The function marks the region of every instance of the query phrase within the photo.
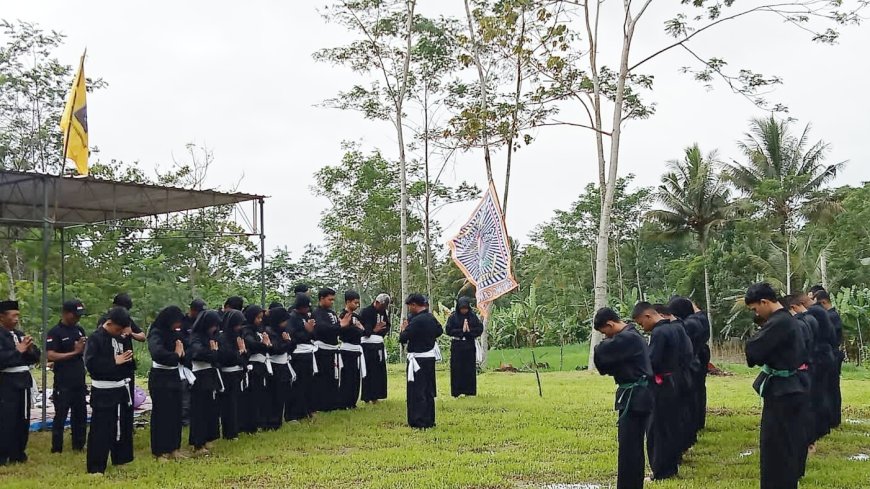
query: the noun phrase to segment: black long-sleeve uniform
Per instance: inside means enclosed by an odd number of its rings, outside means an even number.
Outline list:
[[[653,408],[653,394],[649,386],[653,378],[653,373],[649,357],[649,349],[645,339],[632,325],[627,325],[623,330],[612,337],[605,339],[595,348],[594,355],[595,366],[601,375],[611,375],[618,386],[615,395],[615,410],[619,412],[618,431],[618,441],[619,445],[618,464],[617,489],[642,489],[645,473],[644,437]]]
[[[318,370],[314,377],[313,396],[310,401],[314,411],[331,411],[339,408],[339,380],[338,363],[340,356],[340,352],[327,349],[321,347],[315,354]],[[314,340],[327,345],[337,346],[339,342],[340,323],[338,317],[334,311],[326,308],[319,307],[314,310],[313,315],[315,322],[315,327],[313,332]]]
[[[181,448],[182,422],[182,394],[183,384],[177,368],[167,369],[152,367],[149,373],[149,390],[153,403],[153,409],[151,419],[151,449],[154,456],[168,455]],[[178,367],[183,365],[182,359],[175,352],[176,341],[181,339],[180,335],[168,327],[152,325],[148,334],[148,346],[152,361],[166,367]]]
[[[355,409],[360,396],[361,372],[362,353],[342,350],[341,354],[343,366],[340,373],[340,378],[338,398],[338,408],[343,409]],[[354,312],[352,321],[348,326],[340,328],[339,336],[343,345],[361,345],[361,339],[365,331],[358,326],[362,326],[359,315]],[[348,313],[347,309],[340,313],[339,319],[344,319]]]
[[[269,374],[265,363],[251,360],[256,355],[268,356],[272,350],[262,341],[263,335],[267,334],[263,326],[255,326],[249,323],[242,328],[242,335],[248,354],[250,368],[248,373],[249,377],[248,389],[242,394],[240,402],[245,406],[240,410],[240,427],[242,431],[250,434],[256,433],[258,429],[267,429],[270,398],[267,386],[267,378]]]
[[[691,315],[687,320],[695,320],[701,325],[693,330],[697,333],[691,338],[692,340],[694,353],[698,361],[698,367],[694,381],[694,390],[696,397],[695,407],[696,411],[695,419],[696,423],[696,428],[700,430],[704,429],[706,425],[706,412],[707,398],[706,379],[711,356],[710,348],[708,343],[711,337],[711,333],[709,319],[706,312],[700,311]]]
[[[761,489],[786,489],[797,488],[801,462],[807,448],[803,425],[808,404],[808,387],[797,372],[809,357],[800,325],[786,310],[782,309],[772,314],[757,333],[745,345],[748,366],[765,366],[752,386],[764,399],[761,423],[760,445]]]
[[[116,383],[121,387],[109,388],[92,387],[90,401],[92,412],[90,431],[87,438],[87,473],[105,473],[110,453],[113,465],[122,465],[133,461],[133,426],[121,422],[125,411],[130,407],[132,399],[126,386],[119,383],[123,381],[129,382],[129,367],[126,363],[118,365],[115,360],[115,356],[131,350],[122,337],[113,337],[103,327],[99,327],[88,339],[84,355],[84,364],[93,382],[104,381]]]
[[[195,448],[201,448],[220,437],[220,411],[217,393],[223,389],[222,377],[219,372],[219,350],[211,350],[211,341],[217,341],[217,335],[209,335],[208,331],[198,330],[189,332],[188,338],[189,344],[185,357],[190,359],[196,380],[190,388],[190,427],[188,443]]]
[[[483,324],[475,313],[470,309],[470,301],[466,298],[460,298],[454,311],[449,317],[445,326],[446,334],[451,337],[451,355],[450,359],[451,385],[451,394],[454,398],[462,395],[475,396],[477,391],[477,364],[476,339],[482,335],[484,329]],[[469,332],[462,331],[466,320],[469,326]],[[464,314],[460,313],[461,308],[468,308],[468,312]]]
[[[65,360],[55,361],[53,366],[54,380],[52,398],[55,408],[55,415],[52,425],[52,453],[59,453],[63,451],[63,444],[64,426],[69,415],[73,450],[79,451],[85,448],[87,426],[85,370],[83,352]],[[69,325],[60,322],[48,332],[46,339],[47,350],[62,354],[74,352],[76,343],[82,338],[87,338],[84,330],[79,324]]]
[[[10,330],[0,327],[0,441],[0,466],[10,462],[25,462],[27,458],[26,451],[29,435],[31,402],[30,397],[33,386],[33,378],[29,370],[18,372],[2,371],[9,369],[19,369],[38,363],[40,358],[40,350],[34,344],[24,353],[17,351],[16,346],[26,335],[18,330]]]
[[[839,349],[837,336],[835,328],[827,311],[820,304],[813,304],[807,309],[807,314],[815,318],[819,326],[815,344],[815,351],[813,357],[816,373],[814,377],[820,386],[822,397],[816,401],[823,405],[824,413],[822,424],[817,431],[820,437],[825,435],[836,426],[836,421],[839,415],[836,402],[839,385]]]
[[[384,343],[362,343],[364,359],[366,363],[367,376],[362,379],[361,392],[361,400],[367,402],[387,399],[387,357]],[[362,309],[359,314],[360,320],[365,328],[363,336],[372,337],[377,336],[383,338],[389,334],[391,327],[388,311],[379,311],[373,304]],[[385,323],[385,328],[378,332],[373,331],[379,322]]]
[[[218,395],[221,425],[222,437],[229,440],[236,439],[240,431],[239,406],[242,393],[246,386],[246,371],[248,354],[240,352],[237,343],[240,331],[235,330],[243,320],[240,313],[238,313],[236,327],[226,325],[218,336],[218,361],[220,365],[224,388]]]
[[[314,339],[313,334],[308,332],[305,328],[305,321],[309,319],[309,314],[303,314],[292,310],[288,323],[288,327],[292,339],[291,343],[292,365],[297,375],[296,380],[293,385],[290,394],[289,408],[285,410],[285,421],[298,420],[309,417],[315,411],[313,404],[314,369],[313,364],[316,360],[313,353],[302,353],[298,347],[300,345],[311,345]]]
[[[437,392],[435,373],[436,358],[409,358],[407,369],[414,369],[414,362],[420,367],[414,373],[414,381],[407,381],[407,414],[409,426],[416,428],[430,428],[435,426],[435,399]],[[443,334],[443,328],[436,318],[427,309],[410,317],[408,327],[400,333],[400,342],[407,345],[407,351],[410,357],[416,353],[425,353],[435,348],[437,338]]]
[[[267,413],[267,429],[276,430],[280,428],[285,418],[285,410],[289,403],[293,380],[289,362],[286,364],[272,363],[273,374],[267,377],[267,390],[269,397],[269,409]],[[291,340],[284,340],[283,333],[289,333],[289,327],[283,328],[278,324],[271,324],[264,329],[271,341],[270,355],[277,356],[289,355],[295,347]]]
[[[843,329],[841,317],[836,309],[832,307],[827,312],[834,331],[834,338],[835,342],[833,345],[834,351],[836,375],[831,383],[832,407],[832,418],[831,422],[832,428],[840,427],[842,414],[842,399],[840,382],[840,378],[842,370],[842,365],[845,359],[845,355],[841,348],[843,343]]]

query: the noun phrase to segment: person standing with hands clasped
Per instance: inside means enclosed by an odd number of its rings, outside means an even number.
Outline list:
[[[52,453],[61,453],[63,449],[63,441],[64,429],[68,414],[70,418],[73,451],[81,451],[85,448],[87,423],[85,370],[83,355],[85,349],[86,335],[78,321],[85,312],[84,304],[76,299],[62,303],[62,316],[60,322],[48,332],[46,339],[47,348],[47,360],[53,363],[54,381],[52,399],[55,406],[55,415],[52,425]]]
[[[462,395],[475,396],[477,388],[476,377],[476,365],[481,359],[477,338],[483,334],[483,324],[471,308],[469,298],[462,297],[458,299],[456,309],[448,319],[446,327],[447,334],[452,337],[450,365],[451,377],[451,394],[454,398]]]
[[[437,340],[443,333],[442,326],[429,310],[428,300],[422,294],[411,294],[406,301],[411,318],[402,322],[400,337],[400,342],[407,345],[407,395],[406,399],[408,423],[410,427],[425,429],[435,427],[435,398],[437,394],[435,371],[435,362],[442,360]]]
[[[176,333],[185,314],[176,306],[168,306],[159,312],[148,333],[148,344],[152,359],[152,368],[149,374],[149,390],[153,403],[150,434],[152,454],[159,459],[165,460],[169,458],[182,459],[187,457],[181,453],[182,417],[182,379],[187,379],[191,384],[196,380],[191,371],[184,366],[185,349],[182,340]]]
[[[391,300],[389,295],[383,293],[378,295],[373,303],[360,311],[360,321],[365,329],[361,342],[367,375],[362,379],[361,394],[361,401],[366,402],[376,403],[380,400],[387,398],[387,358],[384,339],[390,332],[390,322],[388,310]]]
[[[40,351],[33,342],[33,338],[16,329],[19,323],[19,306],[17,301],[1,301],[0,306],[0,466],[11,463],[22,463],[27,461],[26,448],[29,436],[29,424],[31,404],[31,391],[35,385],[29,368],[40,361]]]

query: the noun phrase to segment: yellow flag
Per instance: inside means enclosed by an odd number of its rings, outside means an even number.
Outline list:
[[[60,126],[63,132],[64,152],[64,166],[67,158],[75,163],[78,173],[85,176],[89,174],[88,159],[89,154],[88,143],[88,134],[86,92],[84,69],[84,55],[83,53],[78,71],[71,88],[61,120]]]

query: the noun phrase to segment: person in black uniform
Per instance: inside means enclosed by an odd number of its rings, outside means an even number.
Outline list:
[[[223,385],[223,390],[218,395],[222,434],[223,438],[229,440],[237,440],[240,430],[240,398],[246,387],[248,353],[241,332],[245,320],[243,314],[236,309],[225,313],[222,330],[218,336],[218,357]]]
[[[822,305],[808,295],[804,295],[804,303],[808,314],[815,318],[819,325],[818,334],[816,338],[816,347],[821,349],[828,354],[818,366],[820,380],[824,386],[824,398],[823,402],[826,407],[826,423],[823,435],[828,434],[834,427],[836,416],[834,387],[839,383],[837,367],[839,350],[836,332],[829,315]]]
[[[288,326],[292,339],[291,345],[292,365],[296,375],[296,380],[293,384],[290,394],[289,406],[285,411],[285,421],[295,421],[311,417],[314,411],[313,402],[313,387],[314,377],[317,370],[317,363],[314,353],[316,349],[313,343],[315,322],[310,316],[311,302],[307,294],[300,293],[296,295]]]
[[[192,372],[195,376],[195,381],[191,386],[190,420],[189,443],[194,449],[196,455],[207,455],[213,441],[220,437],[220,411],[217,393],[223,390],[223,382],[219,369],[219,347],[217,334],[221,323],[221,316],[215,311],[208,310],[200,312],[191,329],[188,346],[185,356],[190,359]]]
[[[202,299],[194,299],[190,304],[188,312],[185,315],[180,325],[179,332],[183,342],[186,347],[189,345],[190,337],[193,325],[200,313],[207,309],[206,304]],[[190,422],[191,396],[191,385],[184,379],[182,393],[182,426],[189,426]]]
[[[653,374],[649,354],[649,349],[645,339],[634,327],[623,322],[616,312],[609,308],[602,308],[597,311],[593,321],[594,328],[607,337],[595,347],[594,360],[596,368],[601,375],[612,375],[617,385],[615,409],[619,414],[618,421],[618,456],[617,489],[639,489],[643,487],[645,466],[644,447],[644,437],[653,408],[653,395],[649,387]]]
[[[303,283],[299,283],[301,284],[297,284],[294,288],[294,295],[297,296],[300,294],[303,294],[310,298],[311,298],[311,292],[310,288],[307,284]]]
[[[697,442],[697,434],[700,429],[699,408],[701,401],[698,386],[705,382],[706,370],[706,363],[702,364],[703,349],[709,339],[709,328],[696,318],[693,304],[689,299],[675,295],[669,302],[667,307],[681,324],[690,340],[692,349],[692,358],[688,368],[684,372],[686,378],[680,395],[681,399],[680,405],[683,410],[684,426],[684,451],[687,450]]]
[[[688,368],[693,356],[691,341],[680,323],[669,321],[661,316],[649,302],[640,302],[634,307],[632,317],[650,336],[649,348],[651,365],[654,375],[652,389],[654,400],[654,409],[647,437],[647,444],[653,481],[671,478],[677,476],[680,457],[686,439],[680,406],[680,393],[684,388],[685,373]]]
[[[406,300],[410,315],[410,319],[403,321],[400,334],[400,342],[406,345],[407,353],[407,396],[406,400],[408,424],[414,428],[426,429],[436,427],[435,398],[437,394],[435,371],[435,363],[442,358],[436,341],[443,333],[442,326],[429,310],[428,300],[422,294],[411,294]]]
[[[357,312],[360,306],[360,296],[356,291],[350,290],[345,292],[345,308],[338,317],[343,321],[349,314],[351,318],[350,324],[341,325],[339,336],[341,340],[341,356],[338,409],[355,409],[360,396],[360,388],[361,380],[366,374],[362,352],[361,339],[364,334],[364,327]]]
[[[452,336],[450,364],[451,392],[452,397],[459,397],[460,395],[475,396],[477,389],[476,379],[477,375],[478,349],[477,340],[483,333],[483,324],[471,308],[470,299],[466,297],[462,297],[457,300],[456,309],[449,317],[445,328],[447,335]]]
[[[384,338],[390,333],[390,322],[388,310],[391,300],[390,296],[386,294],[379,294],[371,305],[361,310],[359,316],[364,328],[363,336],[361,342],[367,375],[362,379],[361,392],[361,401],[366,402],[376,403],[380,400],[387,398],[387,358]]]
[[[840,427],[842,414],[842,399],[840,381],[842,369],[842,365],[845,359],[845,354],[842,349],[843,343],[843,333],[842,320],[838,312],[831,302],[830,295],[825,289],[815,291],[812,298],[827,312],[829,319],[834,331],[834,342],[832,345],[835,363],[834,362],[835,371],[832,377],[830,385],[830,395],[832,402],[832,409],[831,428]]]
[[[690,317],[697,321],[702,325],[703,335],[700,339],[699,347],[700,351],[696,352],[700,369],[696,381],[696,387],[695,391],[698,398],[696,405],[697,413],[696,419],[699,430],[703,430],[706,425],[706,416],[707,396],[706,379],[711,358],[711,352],[709,343],[712,333],[708,314],[692,302],[693,309],[693,313]]]
[[[244,304],[244,299],[238,296],[232,296],[227,298],[224,304],[222,312],[227,313],[233,310],[242,311]]]
[[[85,312],[84,306],[80,300],[70,300],[63,303],[61,321],[48,332],[46,339],[47,361],[53,362],[54,381],[52,398],[55,408],[55,415],[52,425],[52,453],[61,453],[63,449],[63,439],[64,429],[68,414],[70,420],[73,451],[81,451],[85,448],[87,424],[85,368],[83,360],[86,338],[86,333],[79,323],[80,318]]]
[[[248,385],[240,400],[243,406],[240,410],[240,427],[243,432],[250,434],[256,433],[258,429],[268,429],[267,421],[270,401],[267,389],[267,377],[271,375],[272,368],[268,356],[272,348],[272,344],[263,324],[264,313],[261,307],[257,305],[250,305],[244,310],[245,324],[242,330],[242,335],[248,355],[249,370],[248,375]]]
[[[276,430],[280,428],[285,418],[285,409],[288,405],[293,382],[296,374],[290,363],[290,354],[293,348],[292,338],[289,329],[290,313],[282,306],[270,309],[269,323],[265,328],[265,332],[268,336],[271,343],[269,357],[273,374],[267,377],[267,390],[269,398],[269,408],[267,412],[267,429]]]
[[[311,400],[314,411],[331,411],[339,408],[339,399],[340,357],[339,336],[341,328],[351,324],[352,316],[348,315],[341,320],[332,309],[336,292],[330,288],[325,288],[318,291],[319,304],[312,315],[315,321],[314,334],[314,344],[318,349],[315,354],[318,370],[314,377],[313,396]]]
[[[88,339],[84,354],[84,364],[92,379],[90,404],[92,409],[91,425],[87,440],[87,458],[86,467],[88,473],[101,474],[105,472],[110,453],[113,465],[122,465],[133,461],[132,447],[126,445],[133,437],[133,426],[122,422],[123,414],[132,404],[132,397],[127,385],[130,381],[128,364],[133,361],[133,352],[123,340],[124,332],[130,327],[131,321],[128,311],[124,308],[116,306],[108,311],[103,322]]]
[[[133,440],[132,435],[134,428],[134,412],[132,404],[121,405],[121,438],[117,452],[117,457],[113,456],[113,463],[120,464],[119,460],[133,461]],[[134,342],[146,342],[145,334],[131,316],[129,324],[122,333],[121,339],[124,349],[133,351]],[[122,367],[126,369],[126,378],[129,379],[128,387],[131,399],[135,398],[135,378],[137,367],[135,356],[132,361],[124,363]],[[126,310],[129,314],[133,307],[133,301],[127,293],[120,293],[114,297],[112,307],[120,307]],[[107,313],[98,320],[97,329],[101,326],[108,317]],[[128,433],[132,436],[127,437]]]
[[[177,306],[167,306],[158,313],[148,332],[148,345],[152,360],[152,367],[149,373],[149,391],[153,404],[150,433],[152,454],[159,459],[175,458],[180,459],[187,457],[180,452],[182,429],[182,378],[193,377],[187,375],[190,371],[184,366],[185,352],[184,344],[177,331],[185,313]]]
[[[19,306],[17,301],[1,301],[0,306],[0,467],[9,463],[23,463],[27,461],[26,449],[29,437],[31,398],[31,391],[35,386],[29,367],[39,362],[41,353],[31,337],[16,329],[19,324]]]
[[[761,489],[797,489],[800,476],[800,465],[807,448],[803,426],[807,405],[808,387],[797,374],[808,356],[800,325],[796,321],[777,299],[777,294],[767,282],[751,285],[746,293],[745,303],[764,323],[759,331],[748,340],[745,348],[748,367],[761,366],[762,370],[752,386],[764,400],[761,420],[760,455]]]

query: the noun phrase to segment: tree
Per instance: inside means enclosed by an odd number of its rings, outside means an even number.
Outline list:
[[[330,102],[336,107],[361,111],[366,118],[390,121],[396,132],[398,149],[400,190],[401,294],[403,299],[408,295],[408,259],[407,255],[408,217],[408,193],[404,111],[405,103],[411,92],[410,66],[413,48],[416,0],[342,0],[326,10],[324,17],[340,24],[362,36],[362,40],[355,41],[347,46],[325,49],[315,53],[315,59],[344,65],[359,73],[367,74],[376,73],[380,81],[372,82],[368,88],[357,84],[351,91],[341,93],[338,98]]]
[[[844,166],[844,162],[828,165],[823,164],[829,146],[821,141],[810,145],[809,140],[810,125],[806,126],[799,135],[793,135],[790,130],[791,121],[779,120],[772,116],[766,119],[756,119],[751,122],[751,129],[740,146],[746,159],[745,164],[735,163],[730,166],[730,179],[738,190],[751,199],[755,215],[766,218],[779,233],[781,250],[785,266],[784,284],[787,293],[791,293],[793,277],[792,251],[795,233],[808,220],[832,215],[842,208],[824,188]]]
[[[730,190],[716,168],[719,164],[716,152],[709,153],[706,158],[696,144],[685,149],[684,159],[669,161],[668,166],[670,171],[662,176],[662,182],[655,196],[665,209],[651,211],[647,216],[663,224],[667,235],[674,237],[683,237],[688,234],[693,234],[698,242],[704,262],[704,283],[706,308],[712,333],[712,304],[710,290],[707,250],[712,231],[728,219]]]

